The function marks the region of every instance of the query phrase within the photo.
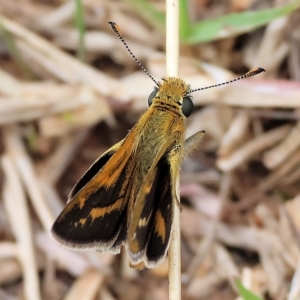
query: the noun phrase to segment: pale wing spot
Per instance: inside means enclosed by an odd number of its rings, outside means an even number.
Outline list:
[[[79,222],[83,227],[85,225],[87,218],[81,218],[79,221]]]
[[[80,194],[79,199],[79,205],[80,209],[82,209],[86,202],[86,197],[85,196],[81,196]]]
[[[146,183],[143,189],[143,191],[146,195],[150,193],[152,186],[152,182],[151,182],[147,184]]]
[[[164,219],[160,211],[158,210],[155,217],[155,230],[158,235],[162,238],[163,242],[165,242],[166,230],[165,220]]]
[[[119,211],[121,210],[123,205],[124,205],[124,198],[121,198],[118,200],[113,204],[103,208],[93,208],[90,213],[89,215],[92,219],[92,221],[93,221],[98,218],[110,213],[115,210]]]
[[[148,219],[144,218],[140,219],[138,223],[138,227],[143,227],[147,226],[149,219],[148,217]]]
[[[75,226],[76,228],[79,224],[83,227],[85,224],[87,220],[87,218],[82,218],[77,222],[75,222]]]

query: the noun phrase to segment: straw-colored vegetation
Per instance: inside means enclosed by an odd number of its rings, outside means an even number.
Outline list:
[[[62,209],[72,187],[90,165],[104,150],[124,137],[147,106],[148,97],[154,83],[141,71],[108,25],[108,20],[117,22],[131,49],[157,80],[165,75],[164,1],[129,0],[125,1],[62,1],[0,0],[0,63],[1,185],[0,218],[0,299],[62,299],[109,300],[168,299],[168,270],[167,261],[155,269],[139,272],[129,268],[126,255],[115,256],[91,251],[77,252],[65,250],[50,238],[49,231],[56,217]],[[181,52],[179,70],[180,76],[194,88],[208,86],[226,81],[255,67],[263,67],[268,71],[255,77],[217,88],[193,93],[193,99],[196,109],[188,121],[187,137],[200,130],[207,131],[199,150],[183,162],[180,188],[183,210],[181,214],[182,250],[182,299],[242,299],[300,299],[300,187],[300,84],[300,68],[299,1],[251,1],[185,1],[181,0]]]

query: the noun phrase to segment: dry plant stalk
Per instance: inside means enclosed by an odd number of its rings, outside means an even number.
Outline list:
[[[178,77],[179,43],[179,0],[167,0],[166,3],[166,62],[167,76]],[[181,300],[181,269],[180,234],[180,210],[178,205],[174,205],[174,213],[170,246],[168,254],[169,260],[169,300]],[[179,184],[179,173],[178,175],[176,185],[176,189],[177,199],[180,199]]]

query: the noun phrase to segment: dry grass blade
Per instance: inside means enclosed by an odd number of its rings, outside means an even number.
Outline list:
[[[1,259],[6,258],[13,258],[17,256],[18,254],[18,247],[16,243],[8,242],[1,242],[0,245],[0,257]]]
[[[290,300],[298,299],[300,296],[300,287],[299,283],[300,279],[300,261],[299,259],[296,268],[296,270],[293,277],[289,293],[287,299]]]
[[[280,166],[266,177],[258,186],[257,190],[261,192],[267,191],[269,189],[273,188],[276,184],[280,184],[287,176],[289,174],[299,165],[300,161],[300,150],[297,150],[292,157],[288,158],[290,159]]]
[[[291,185],[297,183],[300,177],[300,168],[298,167],[299,168],[295,170],[285,178],[283,179],[282,183],[287,185]]]
[[[291,129],[291,125],[286,125],[279,127],[263,134],[252,140],[247,143],[227,157],[222,157],[218,159],[217,164],[220,169],[224,171],[230,171],[244,163],[257,154],[266,149],[271,147],[277,143],[285,137]]]
[[[37,267],[35,259],[36,259],[33,240],[33,236],[31,228],[29,212],[27,205],[24,191],[22,187],[21,182],[18,178],[19,177],[18,172],[11,158],[7,155],[2,157],[2,167],[5,173],[6,178],[5,185],[3,192],[3,197],[6,210],[17,241],[18,247],[17,256],[22,266],[24,285],[25,294],[28,299],[37,300],[41,299],[39,287],[39,280]]]
[[[73,125],[82,126],[92,125],[96,122],[104,118],[110,119],[110,110],[106,104],[103,103],[104,99],[97,96],[93,90],[87,87],[65,85],[50,83],[41,83],[39,84],[26,84],[20,86],[18,95],[15,95],[11,97],[0,97],[0,124],[11,124],[16,122],[29,121],[45,117],[54,114],[68,112],[71,116],[71,120],[68,121],[68,124]],[[82,118],[78,121],[76,118],[76,110],[81,114]],[[94,111],[91,119],[91,113],[88,115],[84,115],[84,111]],[[41,95],[44,95],[42,102],[41,99]],[[62,115],[59,119],[63,119]]]
[[[95,299],[95,298],[98,293],[101,284],[103,280],[103,274],[102,274],[97,270],[93,269],[89,269],[76,280],[66,295],[64,299],[67,300],[71,300],[82,299],[91,300]]]
[[[47,256],[56,261],[59,265],[59,267],[62,267],[67,270],[73,276],[79,276],[87,270],[92,267],[88,260],[81,255],[75,252],[69,251],[61,247],[51,239],[48,232],[46,233],[42,232],[38,232],[36,236],[36,241],[37,245]]]
[[[22,277],[24,272],[20,263],[17,259],[10,259],[2,260],[1,258],[0,263],[1,270],[0,275],[0,284],[4,286],[4,285],[8,285],[14,282]]]
[[[245,111],[240,111],[236,116],[232,122],[226,134],[223,136],[219,146],[219,150],[218,152],[219,156],[224,157],[225,157],[230,154],[230,153],[244,142],[248,135],[248,127],[250,123],[250,118],[247,112]]]
[[[6,95],[18,95],[22,88],[22,85],[19,80],[15,79],[14,77],[10,75],[6,72],[4,70],[0,69],[0,92]]]
[[[222,103],[235,106],[244,107],[254,107],[258,108],[261,107],[284,108],[299,108],[299,99],[300,95],[299,88],[299,82],[294,81],[276,80],[261,81],[255,80],[244,80],[244,81],[236,83],[227,87],[222,92]]]
[[[88,128],[95,125],[101,120],[105,120],[111,125],[115,124],[114,118],[110,116],[110,111],[109,107],[103,104],[104,98],[103,101],[97,101],[102,99],[98,97],[98,100],[93,103],[84,103],[84,105],[80,106],[75,110],[70,111],[63,114],[46,116],[40,120],[38,124],[41,132],[42,136],[51,138],[52,137],[63,137],[76,131],[82,129]]]
[[[222,245],[218,243],[216,243],[214,247],[214,251],[215,253],[217,266],[216,267],[219,272],[226,277],[228,281],[232,286],[234,289],[235,287],[234,280],[240,277],[239,274],[240,273],[237,265],[234,261],[227,249]]]
[[[39,165],[39,172],[38,172],[40,180],[48,183],[51,185],[55,185],[60,178],[66,170],[66,169],[74,158],[79,148],[87,137],[91,130],[84,130],[78,133],[69,135],[62,140],[61,140],[56,149],[43,163]]]
[[[283,61],[287,55],[289,50],[288,44],[285,39],[285,32],[289,21],[289,17],[287,16],[275,20],[268,25],[263,39],[262,40],[257,52],[255,58],[252,62],[251,68],[259,65],[263,65],[269,72],[274,73],[278,68]],[[272,56],[269,54],[272,53]]]
[[[37,214],[46,231],[49,231],[54,221],[54,217],[49,208],[42,194],[39,184],[38,180],[35,173],[34,167],[31,160],[26,152],[23,142],[21,139],[20,133],[17,127],[13,126],[8,126],[3,130],[6,149],[15,165],[20,175],[21,179],[24,184]]]
[[[75,8],[75,2],[70,1],[72,2],[63,3],[61,6],[54,10],[49,14],[39,19],[39,23],[46,28],[49,28],[56,27],[62,24],[71,20],[74,14]]]
[[[283,253],[283,257],[285,261],[290,267],[293,271],[295,270],[295,266],[297,263],[300,253],[299,244],[296,238],[295,237],[295,226],[292,222],[288,215],[286,207],[281,205],[279,213],[279,217],[280,234],[282,242],[286,245],[287,251]]]
[[[265,243],[277,253],[284,253],[284,247],[281,242],[277,234],[272,233],[267,230],[252,228],[248,226],[238,225],[228,225],[223,222],[219,222],[217,227],[216,234],[216,239],[221,242],[229,246],[245,249],[252,251],[258,251],[259,249],[260,243]],[[189,237],[196,236],[208,236],[213,225],[213,221],[209,220],[205,218],[199,213],[191,210],[192,209],[185,208],[181,215],[182,217],[182,229],[183,233]]]
[[[199,297],[200,298],[207,299],[212,292],[220,285],[225,282],[225,277],[221,275],[220,274],[217,270],[214,270],[210,272],[203,278],[204,277],[196,277],[195,279],[188,288],[187,291],[187,296],[191,298],[191,299]]]
[[[0,22],[5,28],[8,31],[18,39],[16,43],[27,56],[31,58],[31,60],[36,61],[48,71],[65,82],[74,83],[85,83],[90,86],[91,86],[97,91],[106,96],[116,83],[112,78],[86,65],[55,47],[53,45],[29,30],[14,22],[0,15]]]
[[[220,197],[221,201],[218,208],[218,212],[213,221],[210,231],[200,243],[197,248],[197,252],[195,256],[191,262],[189,266],[188,273],[187,271],[189,277],[192,278],[195,276],[197,270],[207,255],[210,253],[216,238],[216,233],[217,229],[221,216],[223,207],[228,197],[230,191],[231,185],[231,178],[229,173],[223,175],[221,182],[220,193]]]
[[[292,153],[294,153],[296,149],[300,147],[300,123],[298,122],[293,128],[289,134],[285,137],[281,143],[272,149],[264,153],[263,160],[264,164],[270,169],[274,169],[275,168],[279,165],[283,163],[286,159],[290,157]]]

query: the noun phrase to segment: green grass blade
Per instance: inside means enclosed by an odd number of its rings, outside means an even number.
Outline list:
[[[244,12],[242,13],[232,14],[208,20],[205,20],[199,23],[192,25],[190,29],[185,31],[186,35],[181,35],[181,41],[187,44],[192,44],[201,42],[205,42],[227,37],[234,36],[243,33],[248,32],[266,24],[271,21],[279,17],[283,16],[292,12],[296,9],[300,7],[300,1],[298,0],[290,4],[280,7],[258,11]]]
[[[189,36],[192,25],[190,21],[188,7],[188,1],[184,0],[180,0],[179,3],[179,27],[180,25],[179,31],[180,37],[182,37]]]
[[[76,3],[75,8],[75,25],[78,31],[79,35],[78,49],[77,53],[77,57],[82,61],[86,60],[85,59],[86,52],[85,49],[85,29],[84,12],[82,2],[81,0],[76,0],[75,3]]]
[[[15,43],[14,38],[10,33],[10,32],[6,30],[5,26],[1,23],[0,24],[0,28],[4,43],[5,43],[11,56],[18,66],[21,72],[25,79],[31,80],[36,78],[34,74],[30,68],[25,62],[23,59],[22,55],[21,55],[17,46]]]
[[[236,280],[235,282],[240,296],[241,296],[243,300],[263,300],[263,299],[253,293],[249,290],[244,287],[240,281],[241,280]]]
[[[180,34],[181,42],[188,44],[192,44],[211,41],[214,40],[234,36],[251,31],[266,24],[275,19],[288,14],[300,7],[300,0],[296,0],[292,3],[284,6],[258,11],[250,11],[232,14],[202,21],[195,24],[191,24],[188,12],[188,0],[180,0]],[[150,3],[145,0],[126,0],[136,12],[150,24],[161,31],[165,31],[165,15],[154,8]]]

